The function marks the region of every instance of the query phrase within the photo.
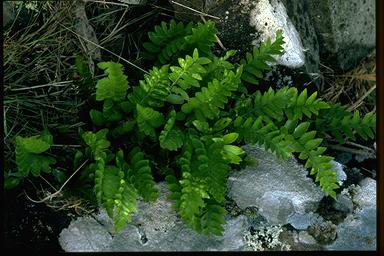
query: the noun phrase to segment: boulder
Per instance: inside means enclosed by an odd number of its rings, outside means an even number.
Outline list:
[[[249,166],[240,171],[232,171],[229,176],[228,181],[229,197],[233,199],[240,208],[244,209],[248,207],[257,207],[261,215],[268,220],[269,224],[285,224],[289,223],[289,216],[296,214],[303,214],[316,211],[318,205],[324,194],[318,186],[311,179],[307,177],[308,171],[298,164],[294,157],[285,161],[277,159],[275,155],[258,146],[247,145],[243,147],[247,154],[255,160],[256,166]]]
[[[244,250],[243,234],[249,229],[247,218],[243,215],[235,217],[227,217],[227,222],[223,236],[218,236],[206,237],[197,233],[178,218],[176,211],[171,207],[171,203],[166,199],[169,192],[165,183],[163,182],[158,184],[160,198],[154,203],[139,202],[139,211],[133,215],[131,222],[119,232],[113,233],[113,223],[104,210],[102,210],[92,218],[90,217],[81,217],[71,223],[69,227],[61,232],[59,240],[60,244],[65,251],[70,252],[77,252],[90,251],[97,252],[106,251],[110,252],[137,251],[239,251]]]
[[[375,0],[327,0],[317,1],[305,0],[306,10],[311,18],[319,40],[320,50],[320,54],[322,58],[331,63],[336,67],[345,70],[350,69],[354,67],[375,48]],[[299,12],[295,15],[301,15]]]
[[[376,209],[371,207],[357,210],[353,215],[349,215],[342,224],[337,225],[337,238],[334,243],[326,247],[327,250],[359,251],[376,250],[376,233],[377,229],[376,224]]]

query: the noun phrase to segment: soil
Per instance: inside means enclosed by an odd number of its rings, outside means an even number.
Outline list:
[[[4,217],[3,221],[4,233],[4,245],[3,249],[14,252],[19,250],[31,252],[63,252],[58,242],[58,237],[63,228],[67,228],[72,218],[66,214],[66,213],[54,210],[43,203],[38,204],[34,203],[27,199],[22,191],[18,190],[12,191],[4,191]]]

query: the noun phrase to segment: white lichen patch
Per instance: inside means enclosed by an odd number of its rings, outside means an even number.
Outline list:
[[[305,61],[304,51],[299,34],[288,17],[286,10],[283,4],[276,0],[260,0],[255,3],[255,7],[250,11],[250,25],[252,26],[261,33],[260,38],[255,39],[252,43],[257,46],[261,42],[266,41],[268,37],[271,37],[273,41],[277,30],[282,30],[285,43],[283,46],[285,53],[281,56],[277,58],[278,64],[293,68],[301,67]]]
[[[280,247],[281,250],[286,250],[286,251],[290,250],[290,245],[283,243],[278,239],[280,235],[283,230],[281,225],[276,225],[274,226],[263,226],[256,229],[253,229],[245,232],[243,239],[246,245],[255,251],[263,251],[267,249],[271,249],[275,248]]]

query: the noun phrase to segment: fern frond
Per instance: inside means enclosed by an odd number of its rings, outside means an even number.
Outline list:
[[[290,90],[290,98],[287,106],[285,110],[285,113],[290,120],[299,119],[300,121],[303,117],[303,114],[309,118],[314,114],[317,115],[321,109],[325,109],[330,108],[328,104],[320,99],[316,99],[317,95],[317,92],[314,92],[309,98],[307,95],[307,91],[305,88],[299,95],[296,87],[292,87],[288,90]]]
[[[262,42],[259,48],[254,46],[252,54],[247,52],[246,59],[242,59],[240,62],[244,67],[244,71],[242,75],[241,79],[249,83],[254,84],[258,84],[258,80],[262,78],[263,76],[262,72],[267,71],[272,69],[266,62],[275,63],[276,61],[273,55],[282,55],[283,51],[282,45],[284,44],[283,38],[281,29],[276,32],[276,39],[272,44],[271,38],[268,38],[266,42]]]
[[[224,218],[226,211],[224,207],[219,204],[218,204],[213,200],[209,200],[206,205],[206,206],[203,211],[197,231],[207,236],[211,235],[211,234],[219,236],[223,235],[224,229],[223,225],[227,223],[226,222]]]
[[[129,153],[130,165],[130,169],[131,169],[128,173],[128,178],[135,187],[140,195],[142,196],[145,201],[155,201],[158,196],[158,192],[155,186],[154,177],[153,179],[151,168],[149,164],[149,160],[144,158],[144,154],[139,148],[135,148]]]
[[[176,116],[176,111],[172,110],[170,113],[167,121],[162,132],[160,133],[159,138],[160,146],[165,149],[172,150],[176,150],[181,147],[184,143],[184,135],[181,129],[180,129],[173,124],[175,124]]]
[[[115,202],[114,200],[115,205],[113,217],[114,222],[115,232],[121,230],[126,224],[126,223],[131,221],[131,214],[137,210],[137,196],[136,189],[131,185],[127,183],[124,180],[120,180],[120,184],[118,192],[115,196]]]
[[[245,119],[241,117],[236,118],[234,122],[234,127],[235,131],[239,134],[240,139],[243,139],[245,143],[252,144],[257,144],[261,145],[270,150],[277,155],[280,159],[287,159],[291,155],[290,152],[289,143],[285,140],[285,135],[281,133],[279,129],[275,126],[273,122],[264,122],[262,115],[255,119],[251,117]]]
[[[209,197],[207,191],[207,186],[204,179],[200,179],[192,176],[189,172],[183,172],[182,177],[180,181],[182,188],[180,200],[180,210],[179,210],[181,218],[187,222],[192,228],[199,224],[200,216],[201,209],[205,207],[204,199]]]
[[[127,97],[131,102],[135,104],[139,104],[143,106],[160,107],[164,106],[164,102],[169,94],[169,89],[170,83],[168,71],[169,67],[168,65],[163,65],[160,69],[156,67],[149,71],[149,74],[144,74],[144,80],[140,80],[140,86],[134,87],[133,92]]]
[[[98,81],[96,87],[96,101],[100,101],[108,99],[117,102],[125,100],[126,92],[129,87],[127,79],[123,72],[123,67],[121,64],[113,62],[102,62],[98,63],[98,67],[104,70],[108,77],[103,78]]]
[[[180,184],[178,179],[173,175],[175,174],[169,174],[165,177],[170,193],[168,199],[174,201],[173,208],[178,209],[180,208],[181,198],[181,192],[182,188]]]
[[[310,169],[310,174],[316,174],[316,181],[320,182],[320,186],[324,192],[334,198],[336,198],[336,194],[335,189],[338,188],[337,179],[337,173],[333,170],[333,166],[330,162],[334,158],[327,156],[320,155],[325,152],[326,148],[324,147],[319,147],[323,140],[320,138],[315,138],[316,131],[308,131],[310,124],[309,122],[303,122],[298,125],[292,124],[291,123],[291,127],[295,127],[292,135],[286,135],[287,140],[290,141],[291,149],[295,152],[300,153],[298,159],[307,160],[305,164],[305,168]]]
[[[143,47],[151,54],[146,54],[147,59],[158,60],[162,64],[169,62],[172,58],[174,56],[185,48],[186,41],[184,37],[192,32],[192,23],[188,23],[186,27],[182,22],[177,23],[172,19],[169,24],[162,22],[160,26],[155,26],[155,32],[149,32],[148,34],[150,41],[143,44]]]
[[[197,48],[200,52],[201,53],[206,56],[210,56],[211,54],[211,49],[216,42],[217,41],[215,36],[217,33],[217,31],[213,22],[209,20],[207,22],[203,23],[198,23],[197,27],[193,28],[192,29],[192,34],[185,37],[185,40],[189,46],[191,50],[195,48]]]
[[[186,55],[185,59],[181,58],[178,59],[179,66],[171,66],[170,68],[172,72],[169,75],[169,79],[173,82],[171,86],[173,90],[172,91],[188,99],[188,92],[184,92],[192,87],[200,87],[199,81],[203,80],[202,76],[207,70],[202,66],[211,62],[208,58],[203,57],[199,57],[199,53],[197,49],[195,49],[192,56]],[[174,85],[178,85],[182,91],[178,90]]]
[[[47,131],[45,134],[33,136],[25,138],[20,136],[16,136],[16,163],[19,171],[22,177],[27,177],[30,172],[36,177],[39,176],[41,171],[46,172],[50,172],[51,169],[49,165],[57,163],[53,157],[41,154],[48,150],[52,144],[52,136]]]
[[[182,105],[182,111],[187,114],[191,113],[193,110],[198,120],[204,120],[205,118],[212,119],[219,117],[220,109],[223,109],[233,91],[237,89],[240,82],[240,78],[242,71],[241,67],[237,69],[236,74],[232,71],[225,71],[224,74],[223,80],[220,81],[216,79],[209,83],[207,87],[203,87],[201,91],[196,93],[194,97],[189,99],[188,102]]]
[[[136,105],[137,115],[137,121],[138,127],[140,131],[154,140],[156,139],[156,135],[155,128],[157,128],[164,124],[164,119],[163,115],[159,112],[152,109],[153,108],[144,107],[139,104]]]
[[[110,146],[110,142],[107,140],[106,136],[108,132],[108,129],[104,129],[100,130],[96,133],[90,132],[92,131],[85,132],[82,136],[83,139],[90,149],[93,157],[96,162],[100,159],[106,159],[106,155],[105,150]]]
[[[373,139],[376,133],[376,113],[367,113],[364,117],[360,117],[358,110],[353,113],[346,111],[344,107],[339,104],[334,104],[328,109],[321,111],[319,116],[316,121],[316,129],[320,132],[324,134],[328,132],[336,138],[340,144],[345,144],[345,139],[349,139],[356,140],[356,134],[360,136],[362,139],[367,140],[368,138]]]

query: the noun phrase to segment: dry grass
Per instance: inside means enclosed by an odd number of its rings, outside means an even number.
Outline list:
[[[376,111],[376,54],[374,50],[367,58],[363,60],[361,64],[352,70],[342,74],[337,74],[331,69],[329,67],[325,73],[325,81],[327,84],[327,89],[323,93],[322,97],[326,100],[336,103],[341,103],[348,106],[347,110],[350,111],[358,110],[362,113],[367,113],[372,111]]]
[[[87,91],[74,82],[75,71],[74,66],[77,55],[84,56],[89,65],[90,61],[86,40],[76,32],[78,21],[74,14],[74,9],[80,1],[36,1],[37,5],[36,11],[28,11],[21,5],[15,7],[16,18],[14,22],[3,30],[3,37],[4,103],[3,110],[5,157],[6,161],[5,168],[9,171],[15,167],[14,160],[15,139],[16,135],[27,136],[35,135],[45,128],[51,129],[60,127],[67,130],[67,135],[76,139],[78,127],[84,126],[79,117],[79,111],[89,96]],[[126,5],[112,5],[90,1],[85,1],[85,8],[88,19],[89,25],[94,28],[98,42],[94,43],[101,52],[101,59],[119,61],[124,58],[134,60],[138,57],[141,35],[147,32],[143,30],[136,38],[133,33],[126,33],[126,29],[130,26],[140,31],[140,27],[155,16],[153,11],[133,16],[132,12],[133,8]]]

